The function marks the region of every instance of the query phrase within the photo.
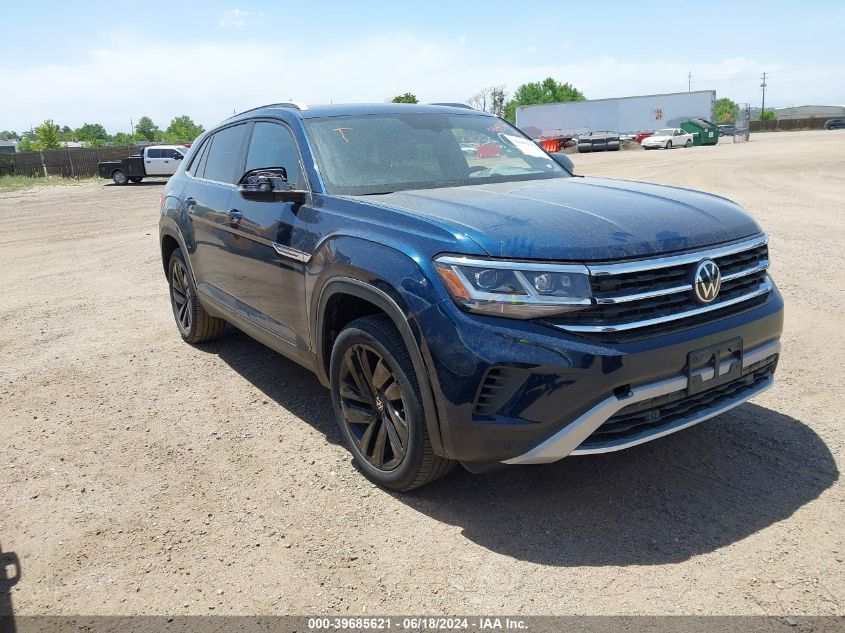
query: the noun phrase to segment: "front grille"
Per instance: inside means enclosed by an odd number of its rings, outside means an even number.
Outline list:
[[[575,332],[604,334],[626,332],[629,337],[643,336],[638,328],[649,328],[647,333],[652,335],[721,318],[755,304],[753,300],[763,297],[772,287],[767,274],[768,260],[768,247],[764,237],[735,245],[650,260],[605,264],[588,264],[591,274],[591,286],[594,302],[590,308],[570,312],[549,322],[557,327]],[[716,300],[709,304],[702,304],[695,299],[692,283],[693,272],[698,263],[704,258],[711,258],[719,267],[722,279],[721,289]]]
[[[586,448],[614,441],[625,440],[649,431],[657,431],[680,421],[693,418],[704,411],[716,408],[721,404],[754,390],[772,375],[777,361],[776,357],[763,360],[745,369],[742,376],[732,381],[691,396],[684,390],[657,397],[630,405],[622,409],[600,426],[579,448]]]

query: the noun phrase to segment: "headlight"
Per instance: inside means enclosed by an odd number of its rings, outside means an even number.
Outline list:
[[[473,312],[522,319],[528,319],[557,314],[592,306],[589,276],[586,267],[577,265],[533,263],[478,259],[454,256],[442,256],[434,259],[435,269],[455,302],[466,310]]]

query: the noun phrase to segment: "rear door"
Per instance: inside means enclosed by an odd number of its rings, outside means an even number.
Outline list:
[[[225,288],[233,288],[229,278],[232,261],[231,248],[232,237],[229,220],[230,201],[235,194],[235,185],[242,172],[245,148],[251,124],[245,123],[221,129],[206,139],[186,172],[188,180],[182,196],[193,230],[194,249],[191,258],[191,265],[199,291],[231,307],[232,299],[220,293]]]
[[[230,233],[228,244],[230,258],[223,290],[236,297],[250,308],[251,316],[276,335],[299,347],[309,347],[309,337],[304,299],[304,281],[306,254],[306,223],[299,217],[303,206],[285,202],[247,200],[235,191],[229,205],[233,215],[227,228]],[[256,121],[252,129],[243,172],[261,168],[284,168],[290,184],[297,189],[308,189],[297,145],[290,129],[279,121]]]

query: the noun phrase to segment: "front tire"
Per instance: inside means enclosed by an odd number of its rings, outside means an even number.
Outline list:
[[[127,175],[121,170],[117,170],[112,173],[112,178],[115,184],[121,186],[126,185],[128,181]]]
[[[171,255],[168,267],[168,276],[172,309],[180,335],[187,342],[192,344],[204,342],[216,339],[222,336],[225,330],[226,320],[209,315],[198,301],[196,288],[180,248],[176,248]]]
[[[341,332],[333,346],[330,363],[331,390],[334,413],[342,435],[360,470],[373,482],[392,490],[405,491],[427,484],[451,471],[454,462],[434,454],[427,431],[418,382],[408,351],[400,334],[386,315],[364,317],[352,322]]]
[[[132,183],[136,184],[142,182],[143,178],[144,177],[130,177],[129,179]]]
[[[667,141],[665,148],[666,149],[672,149],[673,145],[671,140],[669,141]]]

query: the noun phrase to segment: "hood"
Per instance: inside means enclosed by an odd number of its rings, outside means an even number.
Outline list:
[[[434,220],[471,238],[493,257],[571,261],[592,261],[640,257],[704,247],[752,236],[762,232],[756,222],[736,204],[720,197],[696,191],[637,182],[595,178],[568,178],[407,191],[367,196],[366,201]]]

